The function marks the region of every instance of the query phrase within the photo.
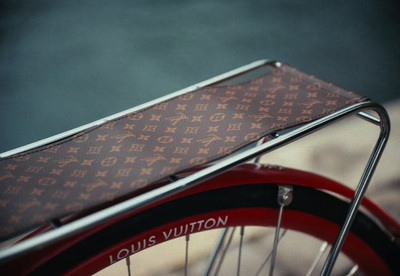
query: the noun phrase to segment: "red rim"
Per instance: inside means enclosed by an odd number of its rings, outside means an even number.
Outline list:
[[[346,197],[352,197],[354,192],[350,189],[336,182],[312,173],[291,169],[279,169],[269,168],[268,166],[252,164],[243,164],[200,185],[190,189],[180,194],[163,201],[163,202],[190,194],[219,187],[238,185],[245,183],[260,183],[264,182],[287,183],[296,183],[300,185],[331,191]],[[140,212],[140,209],[133,212],[94,228],[90,230],[39,250],[34,254],[27,255],[12,261],[3,267],[7,271],[13,271],[24,274],[28,273],[47,261],[62,251],[82,240],[94,233],[110,225],[135,213]],[[395,221],[380,208],[367,199],[363,199],[363,205],[382,222],[395,237],[400,231],[400,225]],[[25,267],[18,265],[23,262]],[[162,203],[160,202],[152,206]]]
[[[164,242],[173,238],[165,238],[167,234],[173,235],[170,230],[175,228],[179,229],[177,233],[183,232],[179,237],[187,233],[194,233],[218,228],[217,225],[221,227],[227,227],[244,225],[263,226],[272,226],[276,224],[278,213],[277,209],[255,208],[248,208],[244,209],[226,210],[193,216],[162,225],[130,238],[101,253],[97,256],[81,264],[65,275],[73,275],[92,274],[129,255],[137,253],[141,251],[137,247],[143,247],[145,241],[147,248]],[[281,227],[298,231],[326,241],[330,243],[334,242],[339,229],[337,225],[324,219],[314,216],[296,211],[286,210],[284,216]],[[356,236],[350,233],[343,248],[343,252],[359,265],[360,269],[370,275],[392,275],[386,265],[374,251],[364,242]],[[199,221],[204,221],[203,226],[199,228],[197,224],[191,228],[190,224]],[[208,220],[208,226],[204,225]]]

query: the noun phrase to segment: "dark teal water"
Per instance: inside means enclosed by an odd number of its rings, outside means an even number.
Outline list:
[[[185,87],[255,60],[266,58],[276,59],[290,64],[349,89],[368,96],[380,102],[387,102],[399,97],[400,79],[400,33],[399,10],[395,1],[231,1],[53,1],[2,1],[0,5],[0,130],[0,152],[38,140],[98,119]]]

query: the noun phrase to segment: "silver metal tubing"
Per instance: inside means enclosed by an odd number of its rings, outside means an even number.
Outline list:
[[[198,83],[177,91],[156,99],[126,110],[112,115],[81,126],[70,130],[44,139],[6,152],[0,153],[0,158],[4,158],[16,154],[20,153],[42,146],[46,145],[67,137],[71,136],[80,132],[115,119],[146,108],[159,103],[173,98],[194,90],[212,85],[217,83],[224,82],[268,65],[280,66],[280,63],[266,59],[253,62],[204,81]]]
[[[385,123],[383,139],[385,143],[389,131],[387,125],[388,119],[382,119],[387,112],[378,104],[367,102],[363,102],[350,106],[293,130],[257,147],[235,155],[193,174],[162,187],[161,187],[94,213],[53,230],[31,238],[21,242],[9,248],[0,251],[0,260],[5,260],[16,256],[17,255],[56,241],[80,232],[100,224],[111,219],[117,218],[123,214],[157,201],[166,198],[182,191],[242,163],[255,158],[260,155],[271,151],[310,134],[321,128],[326,126],[339,119],[347,117],[362,110],[374,110],[380,114],[381,119]],[[379,155],[384,145],[380,143]],[[369,173],[367,179],[371,178]]]
[[[381,122],[380,119],[367,113],[363,112],[359,112],[357,115],[361,118],[369,122],[379,126]]]
[[[321,275],[329,275],[344,243],[345,239],[355,217],[358,209],[364,196],[377,165],[388,139],[390,131],[390,121],[387,113],[381,106],[373,109],[378,113],[381,122],[380,127],[380,134],[362,175],[349,208],[346,218],[335,243],[330,252],[322,270]]]

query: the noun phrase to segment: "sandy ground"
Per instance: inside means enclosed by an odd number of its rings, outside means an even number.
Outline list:
[[[323,175],[340,181],[351,187],[356,187],[359,179],[376,139],[378,132],[376,127],[357,118],[350,118],[331,126],[283,148],[277,150],[263,157],[262,161],[269,164],[276,164],[313,171]],[[400,100],[385,105],[391,118],[392,127],[391,136],[369,188],[367,196],[372,199],[400,222],[400,179],[398,170],[400,163]],[[163,244],[131,257],[132,263],[131,267],[132,275],[184,275],[181,262],[184,258],[185,246],[185,240],[181,238],[175,240],[169,244]],[[278,269],[274,275],[304,275],[310,266],[309,254],[315,256],[321,247],[321,241],[309,240],[304,236],[290,232],[280,244],[277,263]],[[255,275],[266,255],[265,245],[272,245],[273,230],[258,228],[250,230],[246,230],[242,255],[243,264],[241,268],[241,275]],[[202,275],[212,245],[219,235],[219,231],[212,231],[207,234],[197,234],[191,236],[189,261],[190,265],[189,275]],[[237,233],[236,238],[233,242],[232,253],[228,254],[219,275],[236,275],[236,264],[239,240]],[[345,257],[341,257],[335,267],[335,273],[342,276],[353,266]],[[111,270],[104,271],[98,275],[127,275],[127,270],[124,260],[118,265],[114,266]],[[303,250],[304,245],[300,245],[300,251],[289,249],[298,241],[307,243],[307,251]],[[265,267],[261,275],[266,275],[269,270]],[[324,262],[320,261],[315,272],[321,267]],[[295,269],[296,273],[291,274],[290,269]]]

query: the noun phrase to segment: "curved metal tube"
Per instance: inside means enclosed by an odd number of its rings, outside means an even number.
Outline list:
[[[335,243],[330,252],[322,270],[321,275],[330,275],[336,260],[340,252],[353,221],[356,216],[358,209],[365,194],[373,174],[386,144],[390,133],[390,124],[389,117],[386,111],[383,107],[377,105],[369,109],[376,111],[380,118],[380,134],[362,175],[349,208],[346,218]]]

